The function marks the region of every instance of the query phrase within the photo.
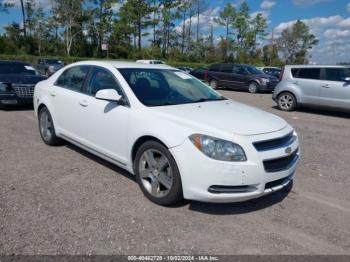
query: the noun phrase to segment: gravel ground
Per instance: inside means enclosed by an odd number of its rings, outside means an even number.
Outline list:
[[[132,175],[70,144],[58,147],[48,147],[40,139],[32,109],[14,109],[0,112],[0,254],[205,254],[350,254],[350,114],[305,109],[290,113],[275,110],[270,94],[251,95],[243,92],[221,91],[228,97],[263,109],[283,117],[296,128],[300,136],[302,157],[294,183],[289,189],[248,202],[232,204],[211,204],[189,201],[185,201],[175,207],[167,208],[158,206],[148,201],[142,194]]]

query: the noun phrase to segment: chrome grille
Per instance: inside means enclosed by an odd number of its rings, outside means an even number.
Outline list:
[[[21,98],[31,98],[33,97],[34,89],[35,86],[34,85],[24,84],[13,84],[12,87],[14,90],[17,96]]]

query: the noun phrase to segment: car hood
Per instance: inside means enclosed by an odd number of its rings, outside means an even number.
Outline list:
[[[161,116],[173,122],[190,127],[198,132],[204,132],[209,130],[245,136],[262,134],[274,132],[282,129],[287,126],[287,122],[284,120],[274,115],[258,109],[230,100],[224,100],[220,101],[209,101],[207,102],[168,106],[153,107],[152,110]]]
[[[34,75],[30,75],[12,74],[0,75],[0,82],[16,84],[32,84],[34,85],[43,80],[48,79],[44,76]]]

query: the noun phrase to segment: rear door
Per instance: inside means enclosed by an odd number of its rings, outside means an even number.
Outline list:
[[[221,73],[221,77],[222,85],[226,87],[231,87],[235,85],[233,74],[233,64],[222,64],[220,70]]]
[[[238,88],[246,88],[247,86],[248,73],[245,68],[244,66],[240,65],[235,65],[233,69],[232,79],[232,83]]]
[[[55,120],[56,124],[60,131],[60,133],[67,137],[77,141],[81,141],[80,138],[81,138],[83,122],[88,120],[80,117],[80,111],[84,105],[83,104],[83,88],[85,84],[87,76],[91,66],[75,66],[65,70],[55,83],[53,88],[50,94],[53,100]]]
[[[317,105],[319,104],[320,100],[319,98],[321,90],[321,68],[311,68],[291,68],[293,79],[293,84],[298,87],[301,93],[301,103]]]
[[[326,106],[340,108],[350,109],[350,83],[345,81],[345,77],[346,78],[350,77],[350,71],[348,68],[341,67],[337,68],[325,68],[324,71],[323,78],[321,86],[320,100],[320,104]]]

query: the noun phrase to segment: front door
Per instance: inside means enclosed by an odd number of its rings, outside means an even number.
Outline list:
[[[82,130],[82,137],[85,139],[84,144],[108,158],[109,158],[123,165],[127,163],[128,156],[127,137],[128,133],[130,108],[125,95],[113,74],[107,69],[99,67],[94,67],[87,83],[83,100],[84,104],[80,112],[80,118],[84,119]],[[98,91],[105,89],[115,89],[119,94],[123,96],[122,102],[113,102],[96,99],[95,95]]]

